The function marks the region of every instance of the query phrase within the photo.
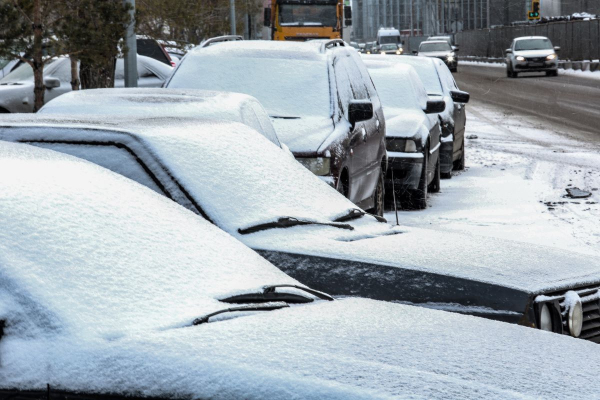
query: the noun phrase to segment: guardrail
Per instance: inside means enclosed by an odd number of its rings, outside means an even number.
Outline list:
[[[555,46],[561,46],[559,57],[564,60],[577,61],[592,60],[600,60],[600,20],[558,22],[520,26],[512,26],[466,31],[455,34],[455,42],[459,44],[460,50],[459,56],[469,56],[493,58],[503,58],[505,49],[509,47],[513,38],[523,36],[544,36],[549,38]]]

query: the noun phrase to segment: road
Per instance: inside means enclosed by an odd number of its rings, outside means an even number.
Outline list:
[[[470,93],[474,103],[483,103],[501,109],[512,112],[536,117],[540,122],[545,124],[544,128],[549,131],[559,129],[570,131],[581,139],[596,142],[600,141],[600,80],[577,77],[570,75],[561,75],[557,77],[546,77],[542,74],[536,73],[528,73],[520,75],[517,79],[507,78],[505,68],[497,66],[466,65],[461,64],[455,78],[460,88]]]

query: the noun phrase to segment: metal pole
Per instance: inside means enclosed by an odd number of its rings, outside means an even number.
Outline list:
[[[236,35],[236,27],[235,8],[235,0],[230,0],[230,27],[231,35]]]
[[[411,37],[414,36],[414,32],[413,17],[413,4],[414,0],[410,0],[410,35]]]
[[[124,59],[124,69],[125,87],[138,87],[137,60],[137,47],[135,29],[135,22],[134,18],[135,12],[135,0],[124,0],[125,5],[130,5],[130,9],[129,13],[131,20],[127,27],[125,43],[128,49]]]
[[[487,0],[486,13],[487,28],[490,29],[490,0]]]

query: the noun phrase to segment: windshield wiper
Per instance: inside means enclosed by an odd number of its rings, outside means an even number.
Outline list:
[[[300,119],[300,117],[296,116],[285,116],[273,115],[269,115],[269,117],[276,119]]]
[[[264,230],[275,228],[286,228],[295,226],[300,225],[321,225],[330,226],[342,229],[353,230],[355,229],[351,225],[332,222],[331,223],[325,222],[318,222],[305,220],[301,220],[293,217],[280,217],[277,221],[260,224],[243,229],[238,229],[238,232],[243,235],[253,233]]]
[[[365,215],[369,215],[373,217],[379,222],[387,223],[387,220],[385,218],[372,214],[368,213],[356,208],[352,208],[354,209],[347,210],[349,211],[345,214],[333,220],[333,222],[344,222],[356,219]]]
[[[250,305],[237,307],[233,307],[225,309],[220,310],[200,317],[195,319],[192,323],[193,326],[209,322],[209,319],[214,316],[225,313],[235,312],[256,311],[270,311],[283,308],[290,307],[287,303],[280,302],[276,303],[257,305]]]
[[[314,302],[312,298],[293,293],[277,292],[274,289],[286,287],[292,288],[304,291],[322,300],[332,301],[335,299],[328,294],[309,288],[291,284],[281,284],[277,285],[272,285],[264,286],[262,293],[250,293],[235,295],[221,300],[219,301],[230,303],[255,303],[281,301],[294,304]]]

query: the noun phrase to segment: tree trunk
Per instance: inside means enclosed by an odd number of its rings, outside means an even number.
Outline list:
[[[78,67],[78,61],[76,57],[70,56],[71,74],[71,86],[73,91],[79,90],[80,86],[79,74]]]
[[[44,99],[45,89],[43,79],[43,70],[44,66],[43,62],[42,45],[42,36],[43,34],[42,19],[41,0],[34,0],[33,21],[33,28],[34,40],[32,58],[32,66],[34,74],[34,105],[33,112],[37,112],[44,104]]]
[[[116,62],[116,58],[111,58],[105,63],[92,64],[87,61],[81,60],[79,71],[80,71],[79,75],[81,82],[81,89],[108,88],[114,88],[114,74]]]

